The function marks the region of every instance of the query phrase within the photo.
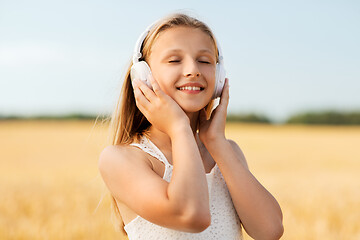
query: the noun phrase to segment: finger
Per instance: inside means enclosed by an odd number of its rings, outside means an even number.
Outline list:
[[[224,87],[222,91],[222,93],[220,97],[220,101],[219,105],[215,108],[211,115],[210,120],[211,120],[216,117],[215,116],[219,115],[224,117],[225,119],[226,117],[227,108],[229,101],[229,85],[227,77],[225,80]]]
[[[209,121],[212,121],[216,115],[218,111],[218,108],[221,106],[216,107],[214,110],[213,110],[209,119]]]
[[[220,96],[220,101],[219,105],[224,106],[224,105],[227,106],[229,102],[229,80],[227,77],[225,80],[224,87],[222,91],[221,98]]]
[[[149,101],[144,95],[142,91],[139,87],[138,83],[135,82],[133,85],[134,91],[134,95],[136,104],[140,111],[143,113],[150,107],[150,103]],[[136,81],[135,79],[134,81]]]
[[[151,73],[148,77],[149,77],[151,84],[153,88],[154,93],[158,96],[159,96],[159,97],[164,95],[164,93],[161,89],[159,85],[152,75]]]
[[[136,84],[148,101],[149,100],[150,102],[154,101],[154,100],[156,97],[155,93],[145,84],[143,82],[136,79],[137,80],[133,80],[137,83]]]

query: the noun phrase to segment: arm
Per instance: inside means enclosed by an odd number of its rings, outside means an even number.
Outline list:
[[[124,145],[117,146],[108,146],[101,152],[99,163],[99,170],[104,181],[111,194],[118,201],[122,202],[136,213],[145,219],[158,225],[182,231],[191,232],[202,232],[209,224],[209,217],[203,213],[198,212],[198,216],[189,202],[179,204],[178,196],[171,193],[169,186],[172,184],[173,190],[176,194],[176,189],[182,188],[184,184],[178,176],[177,180],[172,178],[170,183],[169,183],[156,174],[153,170],[147,154],[138,148]]]
[[[200,119],[199,135],[201,140],[204,144],[216,162],[224,178],[228,188],[236,210],[247,233],[255,239],[278,239],[283,235],[282,216],[280,207],[275,199],[255,178],[248,169],[246,160],[241,150],[236,143],[225,138],[225,130],[226,114],[229,96],[229,90],[228,81],[226,81],[219,105],[214,112],[208,121],[203,112]]]
[[[185,211],[185,215],[192,217],[197,221],[203,222],[206,228],[210,225],[211,220],[208,189],[204,166],[192,131],[189,125],[186,129],[178,128],[178,132],[173,136],[171,136],[173,161],[173,173],[168,188],[168,195],[169,199],[179,211]]]
[[[278,239],[283,235],[282,218],[282,213],[279,205],[275,199],[256,179],[247,168],[246,161],[239,147],[234,142],[224,139],[211,143],[206,146],[218,165],[227,185],[236,210],[247,233],[255,239]]]
[[[204,167],[202,163],[200,154],[190,127],[189,120],[181,108],[169,97],[162,92],[156,82],[153,82],[154,93],[142,83],[137,83],[135,87],[135,94],[138,107],[153,125],[170,136],[172,145],[174,167],[171,182],[167,183],[153,171],[148,163],[146,154],[140,150],[124,146],[111,146],[104,150],[100,158],[99,167],[104,180],[114,197],[125,204],[138,214],[149,221],[162,226],[179,230],[191,232],[201,232],[210,225],[210,214],[207,184]]]

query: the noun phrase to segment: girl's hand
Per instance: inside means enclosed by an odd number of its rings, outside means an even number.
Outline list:
[[[150,80],[153,88],[152,90],[145,84],[141,81],[136,79],[133,80],[134,96],[135,96],[136,104],[139,109],[153,126],[157,128],[161,131],[167,134],[171,137],[177,130],[184,126],[190,126],[190,122],[188,117],[178,104],[169,96],[163,92],[158,84],[152,76],[150,76]]]
[[[216,109],[212,112],[211,117],[208,121],[206,118],[206,114],[205,109],[200,110],[199,123],[199,135],[200,139],[206,146],[220,140],[226,140],[225,135],[225,128],[227,112],[227,108],[229,100],[229,85],[228,80],[226,77],[220,100],[220,102]]]

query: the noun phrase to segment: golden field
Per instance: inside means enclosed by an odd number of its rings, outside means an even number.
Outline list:
[[[95,126],[93,121],[1,121],[0,126],[0,239],[48,239],[53,240],[76,239],[121,239],[121,235],[113,229],[110,218],[110,201],[97,169],[98,155],[108,142],[108,130],[106,124],[98,123]],[[227,137],[235,140],[241,147],[247,158],[250,169],[259,180],[278,200],[283,210],[285,232],[282,239],[294,240],[299,239],[322,239],[333,240],[344,239],[351,240],[360,238],[360,127],[297,126],[254,125],[250,124],[227,124]]]

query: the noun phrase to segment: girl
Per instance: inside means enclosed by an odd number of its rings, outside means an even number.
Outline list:
[[[175,14],[159,21],[140,37],[136,47],[133,63],[137,65],[145,64],[142,72],[135,66],[127,71],[120,100],[114,112],[112,123],[114,130],[113,145],[106,147],[100,155],[99,168],[102,176],[113,198],[113,207],[130,240],[135,239],[242,239],[241,224],[248,234],[255,239],[279,239],[283,232],[281,210],[276,200],[256,179],[249,170],[244,155],[236,143],[225,138],[225,124],[229,94],[229,84],[226,78],[218,107],[212,112],[214,93],[219,84],[217,77],[222,56],[217,43],[211,31],[203,22],[184,14]]]

